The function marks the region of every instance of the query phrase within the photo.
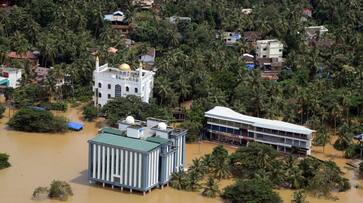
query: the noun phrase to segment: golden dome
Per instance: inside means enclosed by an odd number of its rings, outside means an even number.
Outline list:
[[[130,71],[131,69],[129,65],[125,63],[124,63],[120,65],[119,68],[121,71]]]

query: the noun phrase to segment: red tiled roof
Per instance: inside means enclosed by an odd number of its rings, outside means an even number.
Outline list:
[[[22,53],[20,54],[14,51],[10,52],[8,52],[7,55],[7,57],[17,59],[25,59],[36,60],[37,58],[38,57],[34,55],[31,51],[26,51],[28,52]]]

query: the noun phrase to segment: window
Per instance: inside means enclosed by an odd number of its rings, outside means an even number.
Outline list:
[[[135,88],[135,93],[138,93],[138,88]]]
[[[115,97],[121,97],[121,86],[119,85],[115,85]]]
[[[111,94],[108,94],[108,99],[112,98],[111,97]]]
[[[98,87],[101,88],[102,86],[102,84],[100,83],[98,83]]]
[[[111,84],[108,84],[108,89],[111,89]]]
[[[126,86],[126,91],[129,92],[129,87]]]
[[[263,58],[266,58],[266,55],[263,55]]]
[[[268,48],[263,48],[263,51],[266,51],[267,49]]]
[[[99,92],[98,95],[101,99],[102,95],[101,92],[100,94]]]
[[[279,52],[282,52],[282,49],[279,49]]]

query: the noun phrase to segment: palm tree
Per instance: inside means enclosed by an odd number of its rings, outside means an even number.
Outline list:
[[[304,191],[300,191],[302,190],[298,191],[295,191],[293,194],[293,200],[292,198],[291,203],[308,203],[308,201],[306,199],[306,193],[305,195]]]
[[[188,171],[191,172],[195,172],[197,176],[200,176],[200,178],[203,178],[206,173],[206,166],[204,164],[202,159],[201,158],[197,158],[192,161],[193,162],[191,166],[189,167]]]
[[[208,197],[213,198],[215,197],[220,193],[217,182],[216,183],[213,177],[208,177],[207,183],[204,185],[202,195]]]
[[[201,186],[201,184],[199,183],[202,179],[201,174],[200,176],[199,172],[192,170],[193,171],[189,171],[187,175],[187,182],[186,189],[190,191],[194,191],[198,190]]]
[[[188,183],[187,174],[183,171],[182,170],[180,171],[172,174],[172,176],[170,182],[170,186],[178,190],[185,190]]]

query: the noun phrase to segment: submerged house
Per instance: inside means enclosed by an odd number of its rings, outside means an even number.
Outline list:
[[[172,128],[167,125],[167,121],[153,118],[149,118],[145,121],[135,120],[133,117],[129,116],[125,119],[118,122],[118,129],[113,129],[108,128],[100,131],[98,135],[89,141],[89,157],[88,178],[90,183],[102,183],[104,186],[109,185],[113,188],[118,187],[122,190],[125,188],[130,190],[131,193],[134,190],[139,191],[144,193],[156,187],[162,187],[168,184],[171,178],[172,173],[184,170],[185,162],[185,138],[187,131],[183,129]]]
[[[289,153],[296,153],[310,156],[311,152],[312,141],[315,131],[303,126],[298,125],[276,120],[272,120],[249,116],[238,113],[226,107],[217,106],[212,109],[204,113],[207,120],[207,125],[203,136],[207,139],[241,146],[246,145],[250,142],[257,142],[270,145],[280,152]]]
[[[20,69],[8,67],[2,66],[0,66],[0,88],[8,87],[15,88],[19,87],[22,76],[22,72]]]

